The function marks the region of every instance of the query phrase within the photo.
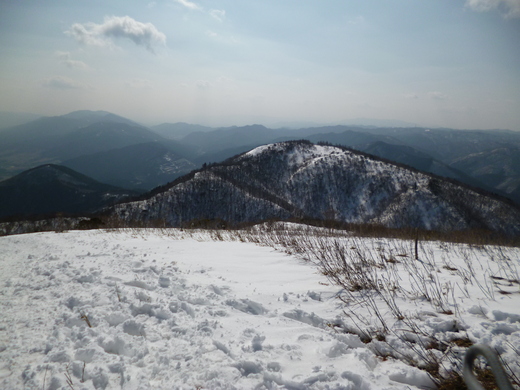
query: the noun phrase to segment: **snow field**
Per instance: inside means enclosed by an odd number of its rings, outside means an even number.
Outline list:
[[[344,314],[336,295],[340,289],[330,284],[313,264],[273,250],[247,243],[211,240],[210,234],[186,235],[179,231],[169,236],[152,230],[107,233],[102,231],[30,234],[0,238],[1,253],[0,258],[0,388],[6,389],[271,389],[408,389],[429,387],[433,384],[425,372],[393,359],[380,359],[355,335],[338,331],[330,324],[341,323]],[[518,331],[518,325],[508,318],[502,321],[509,326],[510,335]]]
[[[473,343],[482,343],[490,346],[498,352],[516,381],[520,383],[520,279],[519,275],[520,249],[495,246],[478,246],[422,241],[418,241],[416,260],[414,240],[352,237],[346,232],[284,224],[275,224],[268,227],[258,226],[240,236],[240,240],[262,243],[315,263],[333,283],[345,287],[338,296],[343,303],[345,314],[335,326],[345,332],[352,332],[371,342],[366,345],[381,358],[397,358],[411,365],[431,369],[437,367],[434,375],[445,377],[453,370],[461,372],[461,365],[466,348]]]

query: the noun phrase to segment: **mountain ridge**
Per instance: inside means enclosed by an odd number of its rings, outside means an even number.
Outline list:
[[[53,214],[58,212],[75,214],[90,213],[112,204],[121,199],[135,194],[135,192],[104,184],[64,166],[52,164],[45,164],[26,171],[7,180],[0,182],[0,218],[19,216],[25,216]]]
[[[314,145],[306,140],[265,145],[229,159],[220,164],[208,166],[153,191],[143,200],[120,204],[114,207],[113,212],[123,219],[142,220],[162,219],[172,227],[199,220],[223,220],[230,224],[273,219],[307,218],[321,220],[330,219],[347,223],[372,223],[390,227],[414,227],[437,230],[460,230],[475,228],[512,234],[520,234],[520,209],[499,199],[437,177],[381,161],[361,153],[327,145]]]

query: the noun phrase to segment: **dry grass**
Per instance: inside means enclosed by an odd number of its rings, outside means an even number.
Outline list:
[[[425,245],[413,235],[406,240],[363,239],[350,232],[320,227],[304,226],[288,228],[284,224],[271,223],[242,230],[211,232],[211,236],[218,240],[236,240],[270,246],[318,265],[330,282],[342,287],[342,293],[338,296],[343,303],[346,321],[331,325],[336,331],[356,334],[381,359],[395,358],[426,371],[440,389],[462,389],[466,388],[460,375],[462,370],[461,352],[473,344],[458,326],[460,312],[454,289],[464,291],[465,286],[476,284],[487,298],[494,299],[496,291],[500,291],[501,283],[515,284],[518,274],[501,247],[470,244],[459,245],[443,242],[438,243],[445,251],[463,259],[464,267],[450,263],[448,255],[440,260],[431,248],[433,244]],[[460,335],[449,341],[438,340],[435,334],[425,334],[416,316],[402,308],[402,303],[417,299],[428,304],[438,317],[453,318],[454,332]],[[474,276],[489,268],[481,259],[487,257],[493,264],[500,264],[499,275],[486,274],[485,283]],[[481,367],[476,373],[486,389],[494,389],[489,378],[490,371]],[[458,282],[444,280],[439,269],[447,270]],[[407,347],[397,349],[391,341],[397,339]],[[401,279],[405,273],[410,280],[405,287]],[[380,240],[385,245],[377,245]]]

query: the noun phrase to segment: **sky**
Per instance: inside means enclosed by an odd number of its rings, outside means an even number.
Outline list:
[[[109,0],[0,0],[0,111],[26,112],[44,115],[60,115],[83,109],[109,111],[149,125],[179,121],[216,126],[243,125],[257,123],[268,125],[298,122],[337,124],[362,118],[398,120],[421,126],[469,129],[503,129],[520,130],[520,0]]]

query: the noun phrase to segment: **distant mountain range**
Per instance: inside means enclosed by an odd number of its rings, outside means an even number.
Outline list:
[[[172,139],[176,140],[181,139],[192,133],[197,132],[209,132],[214,130],[214,128],[198,125],[194,125],[181,122],[176,123],[165,123],[158,125],[150,127],[150,129],[167,139]]]
[[[11,112],[0,111],[0,131],[5,128],[7,128],[23,124],[28,122],[33,121],[41,117],[41,115],[33,114],[29,113]]]
[[[63,165],[83,173],[99,181],[144,192],[173,180],[180,175],[183,175],[199,167],[181,154],[177,153],[160,142],[149,142],[136,144],[124,147],[82,156],[64,161]]]
[[[290,141],[259,147],[218,164],[205,167],[147,195],[142,200],[116,205],[113,212],[123,220],[138,221],[162,220],[173,226],[196,224],[206,221],[221,221],[230,225],[272,219],[291,219],[332,220],[350,223],[371,223],[392,227],[413,227],[447,231],[473,228],[520,235],[520,208],[494,197],[442,179],[376,159],[358,152],[337,147],[313,144],[308,141]]]
[[[117,186],[145,191],[174,179],[180,175],[185,174],[197,166],[185,157],[186,153],[193,155],[192,148],[178,144],[128,119],[103,111],[78,111],[62,116],[41,118],[28,123],[3,130],[0,134],[0,179],[5,179],[28,169],[44,164],[63,164],[103,182]]]
[[[305,139],[315,143],[324,142],[334,145],[343,145],[394,162],[407,165],[416,169],[453,179],[507,197],[520,204],[520,132],[497,130],[478,131],[408,127],[380,127],[343,125],[314,127],[273,129],[261,125],[215,128],[184,123],[164,124],[148,128],[126,118],[104,111],[91,111],[83,110],[56,117],[45,117],[0,130],[0,180],[5,180],[32,168],[47,164],[59,164],[70,168],[97,181],[143,193],[173,181],[206,164],[217,163],[262,145],[284,141]]]

